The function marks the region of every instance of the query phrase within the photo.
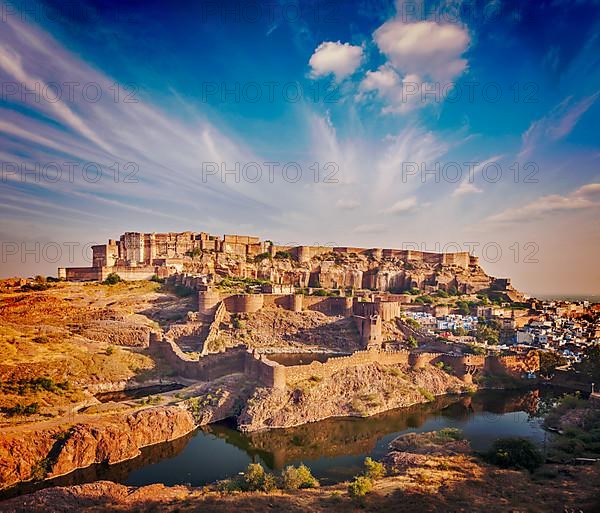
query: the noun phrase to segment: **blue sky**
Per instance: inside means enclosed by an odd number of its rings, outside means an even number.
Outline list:
[[[2,275],[52,273],[58,265],[86,265],[87,246],[126,231],[206,230],[215,233],[249,233],[280,242],[473,250],[490,274],[513,277],[515,285],[530,293],[597,293],[600,289],[598,265],[600,192],[598,120],[600,116],[600,6],[594,1],[389,2],[383,1],[178,2],[175,7],[159,2],[26,2],[1,3],[0,60],[0,122]],[[81,244],[69,255],[69,244]]]

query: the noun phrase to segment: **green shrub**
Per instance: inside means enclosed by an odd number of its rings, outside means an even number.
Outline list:
[[[479,355],[483,355],[487,354],[487,349],[484,347],[478,346],[474,344],[467,344],[466,347],[467,352],[471,354]]]
[[[121,277],[116,273],[112,272],[114,273],[110,273],[102,283],[105,285],[114,285],[122,281]]]
[[[254,256],[254,262],[257,263],[258,263],[265,259],[269,258],[269,253],[267,252],[265,252]]]
[[[259,490],[264,482],[265,474],[264,468],[259,464],[253,463],[249,464],[245,473],[244,474],[244,480],[246,484],[246,488],[250,490]]]
[[[236,315],[232,320],[232,324],[233,328],[238,329],[244,329],[246,326],[246,322],[238,317]]]
[[[277,481],[274,475],[266,472],[261,489],[262,491],[266,492],[270,492],[276,489],[277,487]]]
[[[193,258],[202,255],[202,251],[201,248],[197,247],[191,250],[186,252],[186,255]]]
[[[19,403],[14,406],[10,408],[3,408],[4,413],[8,416],[15,416],[19,415],[28,416],[33,415],[39,412],[39,405],[36,401],[27,405]]]
[[[246,471],[243,476],[243,481],[242,488],[247,491],[262,491],[269,492],[276,488],[276,481],[273,475],[266,473],[261,464],[255,463],[248,464],[248,466]]]
[[[292,259],[292,255],[288,252],[284,251],[277,251],[275,254],[274,258],[277,259],[282,259],[282,260],[286,259],[290,260]]]
[[[435,398],[435,396],[429,391],[423,388],[418,388],[419,393],[428,401],[433,401]]]
[[[405,323],[411,327],[416,330],[420,329],[421,326],[417,320],[410,317],[409,317],[405,319]]]
[[[319,486],[319,482],[312,474],[309,468],[302,463],[299,467],[287,466],[282,473],[282,485],[285,490],[293,490],[303,488],[314,488]]]
[[[348,488],[348,492],[351,497],[356,498],[360,498],[371,492],[373,488],[373,481],[369,477],[363,476],[356,476],[353,481],[349,484]]]
[[[373,480],[380,479],[385,476],[386,472],[385,466],[381,462],[376,461],[369,457],[364,460],[365,472],[365,476]]]
[[[396,377],[401,377],[405,374],[397,367],[387,367],[386,369],[389,374]]]
[[[491,449],[483,456],[491,463],[506,468],[526,469],[532,472],[544,463],[544,457],[531,441],[527,439],[515,437],[516,438],[502,438],[495,441]]]
[[[462,430],[455,428],[442,428],[436,432],[436,438],[440,441],[461,440],[464,438]]]

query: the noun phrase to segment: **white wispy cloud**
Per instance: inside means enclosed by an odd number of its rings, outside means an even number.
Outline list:
[[[395,215],[398,215],[412,212],[412,211],[416,210],[417,204],[417,199],[414,195],[397,201],[392,205],[388,208],[384,210],[384,213]]]
[[[457,197],[484,192],[483,190],[475,185],[475,181],[478,175],[481,175],[482,170],[486,168],[489,164],[495,164],[502,158],[502,154],[497,156],[494,156],[484,161],[472,166],[472,172],[464,172],[465,176],[459,185],[452,193],[452,197]]]
[[[360,224],[355,227],[352,231],[357,234],[378,234],[382,233],[386,231],[386,226],[383,224]]]
[[[482,222],[486,225],[495,224],[517,224],[541,220],[553,215],[563,213],[592,209],[600,209],[600,183],[591,183],[585,185],[566,195],[554,194],[542,196],[521,207],[510,208],[489,217]]]
[[[519,156],[522,158],[528,158],[538,146],[542,146],[551,142],[555,142],[564,138],[570,134],[580,119],[589,109],[595,102],[600,94],[600,91],[576,101],[574,100],[573,96],[569,96],[542,118],[531,123],[529,127],[522,135],[522,144]]]

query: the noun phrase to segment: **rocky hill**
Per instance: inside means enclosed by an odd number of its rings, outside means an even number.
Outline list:
[[[351,416],[368,416],[395,408],[426,402],[438,395],[464,392],[465,384],[457,378],[433,366],[417,370],[409,368],[387,367],[374,363],[344,369],[325,379],[314,377],[282,390],[262,388],[258,388],[255,393],[248,401],[238,420],[238,425],[241,430],[249,432],[269,428],[280,428],[296,426],[325,419],[330,417]]]

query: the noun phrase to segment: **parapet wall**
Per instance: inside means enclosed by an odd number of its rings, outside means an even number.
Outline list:
[[[346,368],[378,362],[383,365],[403,365],[408,364],[409,358],[409,351],[388,352],[380,351],[366,350],[364,351],[358,351],[348,356],[342,356],[329,358],[326,362],[322,363],[318,361],[314,361],[309,365],[283,366],[264,358],[257,360],[262,363],[266,362],[270,365],[275,364],[279,371],[277,382],[281,387],[281,384],[290,385],[314,377],[322,379],[328,377],[337,372]]]
[[[205,317],[209,317],[213,316],[218,306],[221,302],[220,293],[215,290],[207,290],[198,292],[198,301],[199,313]]]
[[[353,301],[351,297],[331,297],[309,296],[304,296],[303,301],[303,309],[308,310],[319,311],[327,315],[337,315],[347,317],[352,316],[352,303]]]
[[[120,266],[116,266],[112,268],[108,268],[109,272],[118,274],[122,280],[128,281],[145,280],[149,280],[157,273],[156,266],[144,266],[136,267]]]
[[[251,313],[256,312],[262,309],[264,305],[264,298],[263,294],[236,294],[222,299],[228,312],[233,313]]]
[[[106,277],[108,273],[105,272],[103,267],[71,267],[69,268],[59,268],[58,275],[69,281],[103,281]]]
[[[233,348],[229,349],[224,352],[205,356],[198,359],[193,359],[183,352],[175,342],[156,333],[152,333],[150,337],[150,348],[159,352],[167,361],[178,374],[185,378],[203,381],[210,381],[226,375],[245,372],[246,350],[241,348]]]
[[[353,313],[353,301],[351,297],[333,297],[311,296],[288,294],[236,294],[223,297],[216,291],[199,291],[199,310],[201,314],[212,315],[219,302],[223,302],[227,311],[231,313],[251,313],[256,312],[265,307],[278,307],[293,311],[299,311],[306,310],[319,311],[327,315],[350,317]]]
[[[219,327],[225,316],[227,312],[223,302],[220,302],[217,307],[215,311],[214,316],[209,328],[208,333],[204,341],[202,350],[201,354],[204,355],[208,354],[209,346],[211,342],[217,339],[219,335]]]
[[[180,375],[187,378],[208,381],[233,373],[242,373],[264,386],[281,389],[311,378],[324,379],[344,369],[366,364],[377,363],[385,366],[402,365],[417,369],[441,362],[452,367],[454,374],[467,383],[472,383],[472,376],[475,371],[484,369],[489,372],[507,374],[519,377],[529,371],[521,356],[488,357],[477,355],[454,355],[439,353],[413,353],[404,350],[398,351],[368,350],[359,351],[347,356],[331,357],[325,362],[314,361],[307,365],[284,366],[268,359],[267,355],[262,355],[240,347],[228,349],[221,353],[205,355],[197,359],[192,359],[181,350],[175,342],[153,332],[150,336],[150,347],[159,352]],[[538,353],[526,357],[528,362],[535,361],[536,356],[539,365],[539,357]]]

